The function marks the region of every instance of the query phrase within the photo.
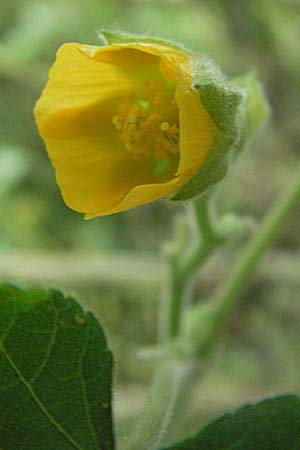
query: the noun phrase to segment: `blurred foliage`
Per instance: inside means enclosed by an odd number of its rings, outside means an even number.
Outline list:
[[[214,58],[230,76],[236,76],[255,69],[265,88],[273,112],[270,122],[246,153],[242,154],[222,187],[217,200],[220,210],[254,216],[259,220],[286,181],[300,155],[299,150],[300,92],[299,88],[300,66],[300,0],[254,0],[247,2],[219,0],[206,1],[192,0],[1,0],[0,15],[0,253],[23,251],[45,253],[52,251],[72,251],[88,254],[131,251],[158,253],[160,244],[170,236],[172,218],[179,208],[163,206],[160,202],[131,211],[87,222],[64,205],[54,179],[54,173],[35,127],[32,110],[45,82],[57,48],[64,42],[97,43],[97,30],[105,28],[121,29],[134,33],[147,33],[178,40],[200,53]],[[273,284],[253,283],[221,347],[195,396],[194,416],[188,418],[187,428],[193,428],[195,416],[205,417],[228,406],[260,395],[299,389],[300,356],[299,351],[300,285],[279,284],[275,278]],[[145,391],[153,369],[153,362],[143,363],[135,356],[136,349],[155,343],[158,292],[147,286],[121,289],[115,286],[79,286],[74,286],[79,296],[101,316],[117,355],[118,394],[116,405],[120,420],[120,430],[125,433],[132,418],[139,413]],[[295,252],[300,243],[299,211],[295,211],[277,245],[286,252]],[[229,266],[241,244],[239,240],[223,252]],[[125,414],[123,406],[130,402],[133,411]]]

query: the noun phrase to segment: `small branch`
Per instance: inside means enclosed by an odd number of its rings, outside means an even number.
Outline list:
[[[132,449],[155,450],[167,446],[173,438],[176,438],[178,432],[180,433],[183,422],[181,414],[182,409],[189,398],[190,390],[186,387],[193,385],[197,377],[197,365],[194,360],[165,359],[160,365],[155,375],[150,395],[142,416],[136,421],[133,433],[128,442],[128,449]]]
[[[167,342],[170,342],[180,334],[184,307],[187,303],[190,295],[191,287],[191,281],[195,274],[214,250],[224,240],[217,231],[212,220],[210,208],[210,193],[202,196],[197,200],[192,203],[192,208],[194,227],[194,239],[190,240],[186,248],[179,247],[175,253],[169,259],[169,273],[166,296],[162,299],[166,306],[165,311],[165,328],[164,337]]]
[[[159,362],[156,374],[148,402],[141,418],[136,425],[136,431],[130,440],[130,448],[140,448],[151,450],[160,447],[177,432],[182,421],[181,411],[188,398],[190,391],[189,387],[193,384],[197,371],[197,364],[192,354],[186,354],[184,349],[180,348],[181,339],[181,326],[192,286],[191,281],[199,268],[222,240],[215,229],[211,219],[210,202],[210,196],[206,194],[193,203],[192,215],[193,225],[192,229],[187,230],[185,219],[184,228],[177,226],[174,243],[168,246],[168,260],[169,268],[167,288],[163,299],[164,312],[163,319],[163,356]]]
[[[282,226],[287,217],[297,204],[300,205],[300,167],[296,171],[289,185],[279,198],[262,224],[261,229],[251,241],[241,255],[231,275],[224,284],[218,289],[215,298],[211,303],[216,305],[211,317],[210,327],[207,328],[208,332],[207,337],[201,343],[199,351],[200,354],[208,354],[214,347],[218,338],[221,334],[230,319],[232,311],[240,298],[240,294],[245,288],[256,266],[265,252],[282,229]]]
[[[218,245],[230,235],[221,236],[213,223],[207,197],[202,198],[195,206],[194,217],[197,232],[190,244],[184,248],[182,240],[169,258],[169,281],[166,301],[167,309],[165,317],[165,354],[159,366],[149,401],[146,406],[144,413],[136,427],[137,431],[130,440],[130,444],[138,444],[130,448],[143,448],[151,450],[163,444],[166,434],[177,429],[177,419],[182,417],[182,410],[190,391],[189,387],[193,382],[197,365],[193,359],[195,348],[191,344],[191,349],[177,347],[176,344],[184,344],[181,333],[181,322],[184,315],[192,278],[199,268]],[[208,317],[207,332],[203,337],[199,351],[201,355],[209,353],[227,321],[240,292],[247,282],[256,263],[279,231],[285,218],[294,206],[300,194],[300,169],[287,191],[281,198],[264,223],[260,231],[248,246],[230,279],[217,293],[215,302],[216,307],[212,314]],[[182,373],[178,368],[177,363],[182,369]]]

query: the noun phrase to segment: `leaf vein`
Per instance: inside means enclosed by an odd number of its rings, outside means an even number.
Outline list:
[[[49,343],[49,345],[46,352],[42,362],[35,372],[30,380],[29,379],[30,384],[34,384],[42,374],[50,358],[51,353],[54,346],[57,335],[58,327],[58,323],[57,312],[55,309],[55,319],[52,333]]]
[[[15,372],[17,376],[24,385],[31,396],[37,405],[43,413],[48,419],[56,428],[68,441],[74,445],[77,450],[86,450],[80,446],[66,430],[64,430],[60,424],[52,415],[47,409],[39,398],[35,391],[31,385],[23,376],[21,372],[10,356],[7,352],[1,341],[0,346],[0,350],[3,354],[6,359]]]
[[[89,427],[91,434],[92,437],[97,449],[101,450],[99,446],[96,432],[93,424],[91,419],[91,415],[89,403],[87,396],[87,384],[84,376],[83,369],[83,362],[86,351],[86,348],[89,328],[86,324],[82,351],[78,362],[78,367],[81,384],[84,402],[84,405],[87,419]]]

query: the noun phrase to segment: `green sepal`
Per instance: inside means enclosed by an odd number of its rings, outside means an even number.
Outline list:
[[[233,82],[242,88],[245,93],[241,107],[239,127],[239,139],[237,147],[237,150],[242,150],[246,144],[250,141],[255,131],[263,125],[269,116],[270,110],[269,104],[263,91],[262,85],[257,79],[255,72],[251,72],[243,76],[234,79]]]
[[[123,31],[99,30],[97,33],[99,38],[103,45],[123,44],[136,43],[144,43],[160,45],[169,47],[187,53],[191,52],[183,45],[171,40],[160,38],[155,37],[147,35],[143,35],[128,33]]]
[[[264,122],[269,110],[260,86],[253,74],[230,81],[225,78],[218,67],[206,58],[194,63],[193,89],[198,89],[200,100],[210,115],[216,127],[214,142],[212,147],[208,154],[204,163],[197,174],[177,192],[171,200],[175,201],[188,199],[199,195],[224,178],[227,174],[230,163],[249,140],[254,131]]]

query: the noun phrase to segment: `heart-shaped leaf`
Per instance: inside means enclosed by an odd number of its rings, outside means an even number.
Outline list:
[[[30,290],[26,291],[10,286],[0,286],[0,448],[6,450],[114,450],[114,443],[112,430],[111,401],[112,357],[99,323],[91,313],[85,313],[76,301],[56,291]]]
[[[281,450],[300,450],[300,395],[284,395],[282,396],[266,399],[257,403],[249,404],[231,412],[227,413],[203,426],[197,434],[193,437],[164,450]]]

